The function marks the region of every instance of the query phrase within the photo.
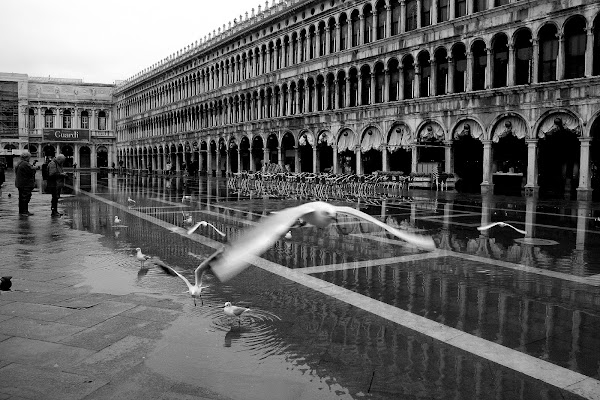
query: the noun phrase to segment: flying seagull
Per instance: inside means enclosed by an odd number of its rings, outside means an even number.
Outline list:
[[[203,305],[203,301],[201,295],[202,289],[209,287],[207,286],[203,286],[202,281],[205,273],[210,267],[210,262],[219,255],[223,252],[223,248],[220,248],[202,262],[196,269],[194,274],[195,276],[195,282],[193,286],[188,279],[169,266],[159,260],[155,263],[167,273],[171,275],[175,275],[182,279],[188,287],[188,291],[192,297],[194,301],[194,305],[196,306],[196,297],[200,298],[201,302],[201,305]]]
[[[231,302],[226,302],[224,306],[223,310],[226,315],[230,317],[237,317],[238,319],[238,324],[241,324],[241,316],[246,312],[252,311],[248,308],[246,308],[232,305]]]
[[[141,248],[136,248],[137,253],[136,255],[137,261],[138,259],[141,263],[141,268],[145,267],[144,266],[145,261],[151,258],[151,256],[146,255],[142,253]]]
[[[517,232],[521,234],[525,235],[528,233],[524,230],[522,230],[515,227],[507,223],[503,222],[496,222],[484,226],[478,227],[476,228],[480,231],[488,230],[489,229],[495,226],[505,227],[509,227],[513,229]]]
[[[217,233],[223,237],[227,235],[221,231],[211,224],[206,221],[200,221],[190,228],[187,232],[188,235],[190,235],[196,231],[200,226],[211,226]]]
[[[308,225],[312,225],[318,228],[324,228],[336,221],[337,214],[348,214],[376,224],[406,242],[423,249],[431,250],[435,249],[435,244],[431,236],[423,236],[412,233],[401,231],[386,224],[365,213],[350,207],[340,206],[334,206],[328,203],[318,201],[286,209],[266,217],[256,226],[247,230],[224,252],[222,257],[212,265],[212,270],[219,280],[226,281],[232,278],[242,271],[251,262],[253,257],[261,254],[283,236],[287,234],[294,225],[300,220]]]

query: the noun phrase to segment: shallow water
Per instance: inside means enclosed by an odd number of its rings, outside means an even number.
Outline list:
[[[187,317],[175,320],[147,364],[163,374],[202,382],[209,387],[239,398],[280,398],[281,386],[298,386],[298,398],[457,399],[546,399],[578,397],[438,341],[254,266],[224,285],[211,275],[201,304],[194,306],[180,278],[167,275],[151,265],[141,270],[134,256],[137,246],[193,279],[193,269],[220,244],[233,239],[271,212],[321,198],[316,190],[286,196],[279,190],[241,190],[231,180],[211,178],[146,177],[79,172],[62,204],[67,214],[62,220],[75,231],[89,232],[104,248],[90,255],[100,267],[83,271],[86,285],[99,292],[122,294],[133,292],[182,301]],[[438,248],[448,252],[433,258],[422,257],[428,252],[408,247],[372,225],[345,217],[324,231],[306,226],[293,230],[291,240],[279,240],[262,258],[365,296],[596,379],[600,379],[600,288],[578,280],[600,274],[598,208],[594,203],[545,203],[522,198],[460,196],[456,194],[429,192],[395,194],[373,193],[369,196],[329,192],[326,199],[334,204],[354,206],[396,227],[433,236]],[[182,210],[196,221],[206,220],[227,234],[227,241],[208,228],[200,228],[191,238],[186,236]],[[252,376],[254,382],[264,380],[264,390],[245,390],[247,382],[229,382],[214,371]],[[225,300],[252,310],[240,323],[228,319],[221,311]],[[502,220],[528,232],[525,236],[503,226],[480,232],[476,227]],[[27,240],[29,227],[23,226],[18,240]],[[207,360],[211,368],[198,366],[198,360]],[[137,202],[132,207],[126,202],[129,196]],[[535,274],[521,266],[540,269]],[[196,348],[188,343],[202,340]],[[117,214],[122,223],[112,223]],[[81,236],[81,247],[89,238]]]

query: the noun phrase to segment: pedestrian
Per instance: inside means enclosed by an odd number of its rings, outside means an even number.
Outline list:
[[[52,217],[59,217],[63,215],[58,212],[58,201],[60,197],[67,173],[64,172],[63,165],[66,157],[62,154],[58,154],[48,165],[48,172],[47,189],[52,195],[51,203]]]
[[[111,172],[114,173],[115,173],[116,169],[116,167],[115,162],[112,162],[111,168]]]
[[[4,184],[5,180],[5,174],[6,164],[3,162],[5,161],[0,161],[0,187]]]
[[[171,163],[172,162],[168,161],[167,160],[165,173],[169,175],[171,172]]]
[[[28,207],[32,194],[32,192],[35,187],[35,171],[41,168],[39,166],[35,167],[29,162],[31,155],[28,151],[23,151],[20,156],[20,160],[15,169],[15,185],[18,189],[19,195],[19,216],[30,216],[35,214],[29,212]]]

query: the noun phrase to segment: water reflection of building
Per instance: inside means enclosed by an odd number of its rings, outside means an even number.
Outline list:
[[[24,74],[12,74],[0,73],[0,102],[3,116],[0,122],[0,153],[11,160],[23,150],[31,151],[33,158],[42,161],[59,153],[66,155],[66,166],[77,165],[84,168],[109,167],[115,160],[115,140],[112,118],[113,91],[114,85],[108,84],[88,84],[79,79],[46,78],[30,77]]]
[[[526,3],[506,0],[474,1],[362,1],[355,2],[301,1],[275,3],[258,14],[235,20],[227,27],[177,52],[117,86],[116,123],[118,134],[118,156],[131,168],[163,169],[168,160],[179,166],[196,162],[200,170],[255,170],[267,162],[288,165],[292,171],[326,171],[368,173],[378,170],[428,174],[437,164],[458,177],[458,189],[468,191],[521,193],[590,198],[592,189],[600,185],[595,167],[600,163],[598,105],[595,91],[600,76],[600,4],[593,0],[570,0],[568,8],[559,0]]]

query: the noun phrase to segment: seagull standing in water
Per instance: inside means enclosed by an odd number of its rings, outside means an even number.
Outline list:
[[[200,221],[190,228],[187,232],[188,235],[191,235],[193,233],[201,226],[206,227],[204,226],[209,226],[213,228],[217,233],[223,237],[227,235],[221,231],[211,224],[206,221]]]
[[[503,222],[496,222],[484,226],[478,227],[476,228],[480,231],[488,230],[489,229],[495,226],[505,227],[509,227],[521,234],[525,235],[528,233],[524,230],[522,230],[515,227],[507,223]]]
[[[192,296],[195,307],[196,305],[196,298],[200,298],[201,302],[201,305],[203,305],[203,301],[201,295],[202,289],[209,287],[207,286],[203,286],[202,281],[205,273],[210,267],[210,262],[223,252],[223,248],[220,248],[201,263],[196,269],[194,274],[195,280],[194,285],[189,282],[189,280],[169,266],[160,261],[155,263],[167,273],[171,275],[176,275],[184,281],[188,288],[187,292]]]
[[[213,263],[211,269],[218,279],[224,282],[234,277],[247,267],[254,257],[260,255],[282,237],[286,235],[295,225],[302,224],[310,225],[320,228],[324,228],[335,222],[338,214],[348,214],[370,222],[384,229],[410,244],[423,249],[430,250],[435,249],[435,244],[431,236],[424,236],[399,230],[388,225],[363,212],[350,207],[334,206],[328,203],[318,201],[286,209],[266,217],[256,226],[247,230],[224,252],[222,257]]]
[[[132,199],[131,200],[131,196],[130,198],[129,196],[127,200],[129,205],[132,206],[136,204],[136,201]]]
[[[120,224],[122,222],[118,216],[115,216],[114,220],[114,224]]]
[[[252,310],[248,309],[250,308],[246,308],[232,305],[231,302],[225,302],[223,310],[226,315],[230,317],[237,317],[238,319],[238,324],[241,324],[241,315]]]
[[[145,267],[144,266],[145,261],[151,258],[151,256],[146,255],[142,253],[141,248],[136,248],[137,253],[136,255],[137,261],[138,259],[141,263],[141,268]]]

